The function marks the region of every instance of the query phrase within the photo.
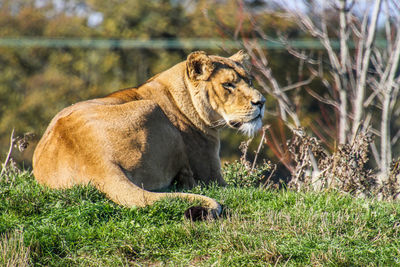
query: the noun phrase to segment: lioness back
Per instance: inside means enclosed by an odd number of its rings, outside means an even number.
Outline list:
[[[162,177],[166,176],[171,180],[179,168],[176,163],[182,161],[176,152],[183,148],[183,143],[178,131],[169,121],[158,105],[149,100],[143,100],[114,105],[107,105],[82,102],[66,109],[66,116],[60,116],[46,132],[34,154],[34,173],[38,181],[53,188],[61,188],[70,187],[76,184],[87,184],[88,182],[101,183],[104,178],[100,166],[107,165],[108,161],[116,162],[122,170],[131,170],[137,167],[146,169],[154,168],[153,173],[158,179],[153,183],[138,172],[136,181],[147,189],[154,190],[168,187],[170,183],[163,181]],[[175,158],[174,162],[167,164],[173,168],[155,168],[153,167],[163,165],[158,162],[164,159]],[[149,146],[159,147],[158,153],[150,153]],[[132,114],[126,113],[127,109],[136,109],[136,113]],[[41,152],[50,155],[49,157],[38,154]],[[41,148],[42,144],[46,144],[46,149]]]
[[[200,199],[212,216],[219,215],[221,208],[216,201],[205,196],[180,193],[155,193],[150,191],[166,189],[173,183],[189,188],[200,182],[225,184],[220,171],[218,130],[225,125],[236,128],[251,135],[260,128],[264,109],[265,98],[252,87],[250,76],[244,67],[245,55],[241,51],[230,58],[207,55],[203,52],[194,52],[188,56],[187,60],[156,76],[140,87],[121,90],[103,98],[81,102],[64,109],[52,120],[35,150],[33,160],[34,174],[38,182],[53,188],[64,188],[79,184],[92,183],[116,203],[127,206],[146,206],[164,197],[179,197],[191,200]]]

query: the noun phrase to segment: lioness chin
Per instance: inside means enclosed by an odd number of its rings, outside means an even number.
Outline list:
[[[33,172],[38,182],[53,188],[67,188],[75,185],[92,183],[116,203],[129,207],[133,206],[142,207],[166,197],[177,197],[191,200],[200,200],[211,216],[218,216],[221,212],[221,206],[213,199],[201,195],[182,193],[159,193],[155,192],[166,188],[175,182],[186,188],[194,187],[198,182],[226,184],[221,175],[219,153],[220,144],[218,130],[225,125],[238,129],[248,135],[254,134],[261,126],[264,109],[265,98],[252,86],[250,75],[244,66],[248,56],[241,51],[228,58],[208,55],[200,51],[191,53],[186,60],[155,76],[139,87],[120,90],[105,97],[77,103],[64,109],[54,117],[36,148],[33,157]]]

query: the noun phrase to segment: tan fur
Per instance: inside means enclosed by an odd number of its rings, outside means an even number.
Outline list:
[[[220,214],[220,205],[213,199],[199,195],[179,193],[161,193],[151,192],[165,189],[175,181],[180,185],[187,188],[193,187],[199,181],[206,183],[215,182],[221,185],[225,184],[220,170],[218,130],[225,124],[238,128],[242,126],[252,133],[260,127],[265,98],[249,84],[250,77],[245,67],[246,56],[242,51],[229,58],[207,55],[203,52],[194,52],[189,55],[188,59],[157,75],[138,88],[131,88],[119,91],[102,98],[81,102],[66,108],[56,115],[51,122],[37,146],[33,158],[34,175],[39,182],[53,188],[67,188],[77,184],[85,184],[92,183],[112,200],[120,205],[143,207],[165,197],[179,197],[191,200],[199,200],[216,214]],[[236,88],[227,88],[226,83],[232,83]]]

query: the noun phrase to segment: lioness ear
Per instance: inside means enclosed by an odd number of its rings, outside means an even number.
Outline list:
[[[249,55],[243,50],[240,50],[229,58],[232,60],[238,62],[242,64],[246,61],[250,60],[249,59]]]
[[[210,76],[214,69],[211,59],[207,56],[205,52],[201,51],[195,51],[197,52],[192,52],[188,57],[186,63],[187,71],[190,79],[195,80],[207,80]]]
[[[243,50],[239,50],[239,51],[230,57],[230,59],[241,64],[242,64],[249,72],[251,68],[251,64],[249,55]]]

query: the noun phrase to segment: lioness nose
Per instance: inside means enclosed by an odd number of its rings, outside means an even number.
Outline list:
[[[262,95],[261,99],[256,100],[252,100],[251,103],[254,105],[256,105],[260,108],[262,108],[265,102],[266,101],[264,97]]]

